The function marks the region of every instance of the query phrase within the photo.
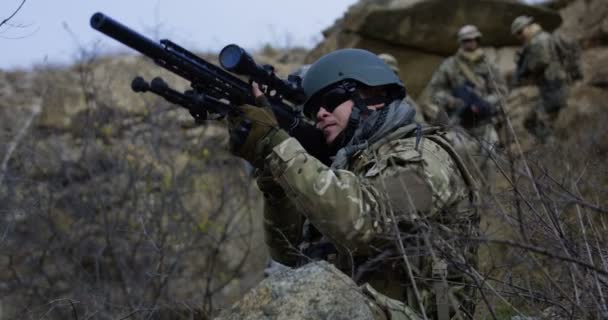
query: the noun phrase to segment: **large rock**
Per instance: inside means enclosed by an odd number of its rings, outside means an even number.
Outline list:
[[[344,29],[371,38],[385,41],[434,53],[446,55],[455,51],[458,45],[455,36],[460,27],[466,24],[472,24],[477,25],[484,35],[484,44],[494,46],[501,46],[518,45],[517,40],[511,35],[510,26],[513,19],[522,14],[534,16],[546,29],[553,30],[560,25],[561,19],[558,13],[544,8],[526,5],[521,3],[501,0],[453,0],[448,2],[439,0],[408,0],[404,1],[393,1],[386,7],[374,7],[362,18],[344,21]]]
[[[590,129],[590,124],[597,123],[597,119],[603,119],[608,98],[608,91],[581,83],[579,83],[571,87],[567,107],[561,111],[554,125],[556,135],[563,140],[575,133],[579,135],[584,135],[594,131],[600,130],[605,131],[605,126],[594,126],[599,128]],[[534,86],[526,86],[512,90],[506,101],[506,111],[511,121],[515,133],[526,150],[535,146],[535,138],[524,128],[524,122],[529,113],[540,103],[539,89]]]
[[[280,320],[333,319],[354,320],[373,319],[373,315],[366,299],[352,280],[326,262],[316,262],[295,270],[290,270],[276,274],[264,280],[231,308],[222,312],[215,320],[254,320],[271,319]]]
[[[546,29],[553,30],[562,22],[558,13],[544,8],[526,5],[518,2],[503,0],[456,0],[452,1],[428,0],[394,0],[374,1],[364,0],[350,8],[344,16],[324,32],[326,38],[307,56],[307,62],[311,63],[322,55],[337,49],[350,47],[365,48],[375,53],[388,52],[398,59],[402,77],[411,96],[418,97],[427,84],[435,70],[445,57],[454,53],[457,48],[456,34],[459,28],[466,24],[476,24],[484,34],[483,44],[490,47],[515,46],[519,45],[510,32],[510,26],[513,19],[522,14],[533,15]],[[501,71],[514,68],[511,58],[503,61]]]
[[[572,2],[560,11],[564,21],[562,27],[560,27],[559,32],[578,40],[586,47],[604,45],[608,45],[608,1],[604,0],[577,0]]]
[[[315,49],[319,56],[339,48],[357,47],[366,49],[377,54],[382,53],[391,53],[399,62],[399,66],[401,70],[400,76],[406,85],[408,93],[415,97],[423,90],[436,68],[444,58],[443,56],[422,52],[418,50],[406,48],[385,42],[372,39],[353,34],[338,35],[334,34],[329,37]],[[310,59],[306,62],[311,63],[314,61]]]
[[[584,79],[584,82],[590,85],[597,87],[608,89],[608,47],[599,47],[586,50],[582,55],[582,63]]]

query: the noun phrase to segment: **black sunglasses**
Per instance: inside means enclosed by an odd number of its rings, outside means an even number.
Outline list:
[[[336,108],[348,100],[352,99],[352,91],[342,86],[338,86],[320,95],[319,98],[315,99],[309,103],[310,107],[306,109],[308,109],[307,116],[313,120],[321,107],[329,112],[333,112]]]

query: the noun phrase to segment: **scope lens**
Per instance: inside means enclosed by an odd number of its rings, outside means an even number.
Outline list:
[[[230,70],[236,68],[239,63],[241,59],[242,53],[242,49],[236,45],[231,45],[226,46],[222,49],[219,55],[219,59],[220,63],[225,69]]]

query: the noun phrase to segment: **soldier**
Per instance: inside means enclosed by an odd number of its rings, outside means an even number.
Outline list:
[[[243,115],[230,118],[232,151],[259,168],[258,186],[264,195],[266,241],[273,259],[287,266],[296,267],[315,259],[327,260],[352,277],[384,311],[383,319],[419,319],[423,311],[428,318],[446,320],[458,315],[466,319],[471,318],[474,311],[474,288],[465,274],[476,268],[476,245],[462,240],[477,236],[479,219],[475,206],[476,193],[473,180],[453,148],[436,128],[423,127],[413,121],[415,111],[405,102],[405,87],[392,70],[374,54],[360,49],[342,49],[323,56],[310,67],[303,80],[303,88],[308,98],[304,105],[304,112],[324,134],[326,142],[338,151],[330,167],[308,154],[298,142],[278,127],[275,117],[268,108],[242,106]],[[267,106],[265,98],[254,85],[254,94],[258,103]],[[250,128],[244,137],[241,128],[244,123]]]
[[[519,54],[516,73],[514,79],[517,86],[526,78],[539,87],[541,100],[539,104],[526,118],[523,125],[543,143],[551,133],[553,124],[559,114],[560,110],[566,106],[568,94],[567,79],[567,74],[562,64],[552,37],[549,33],[545,32],[539,24],[535,23],[533,18],[528,16],[519,16],[513,22],[511,28],[512,33],[522,42],[523,46]]]
[[[399,68],[397,59],[392,55],[388,53],[382,53],[378,54],[378,56],[382,61],[386,63],[397,76],[399,76],[400,69]]]
[[[460,152],[473,153],[469,156],[472,164],[477,164],[487,184],[491,186],[493,182],[493,161],[490,157],[498,141],[498,136],[492,120],[497,113],[501,96],[507,93],[506,85],[498,70],[488,59],[480,46],[482,34],[474,25],[465,25],[459,31],[457,35],[460,47],[457,53],[444,61],[433,75],[429,85],[431,103],[441,109],[445,110],[450,118],[450,123],[463,127],[472,139],[458,129],[450,131],[453,141]]]
[[[389,66],[398,77],[400,77],[400,70],[397,59],[392,55],[388,53],[381,53],[377,56]],[[415,120],[419,122],[423,122],[424,120],[422,114],[422,110],[418,104],[407,94],[406,99],[408,104],[416,110],[416,115]]]

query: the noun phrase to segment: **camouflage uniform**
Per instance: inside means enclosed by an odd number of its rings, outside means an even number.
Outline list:
[[[568,94],[567,75],[561,63],[552,38],[551,34],[544,31],[537,25],[534,24],[529,27],[535,28],[534,33],[528,43],[522,48],[518,63],[518,74],[529,79],[539,86],[541,101],[539,105],[529,114],[525,121],[526,128],[541,139],[544,139],[550,134],[552,125],[559,114],[559,111],[566,106]]]
[[[463,268],[466,264],[476,268],[476,246],[462,241],[462,237],[476,237],[479,219],[473,204],[475,197],[472,179],[453,149],[442,134],[419,126],[414,123],[395,128],[380,139],[350,156],[346,165],[340,168],[330,168],[308,154],[296,140],[291,138],[276,146],[266,159],[264,171],[257,183],[265,196],[265,219],[266,241],[273,259],[288,266],[296,266],[303,263],[302,252],[311,253],[320,248],[323,255],[316,257],[329,260],[360,284],[367,283],[382,294],[405,303],[407,312],[421,312],[407,269],[411,270],[427,316],[432,319],[438,318],[438,309],[443,309],[447,318],[454,316],[457,308],[463,318],[470,318],[474,309],[473,288],[463,275]],[[409,267],[400,252],[395,230],[400,231]],[[406,102],[395,101],[399,107],[409,107]],[[441,268],[447,261],[447,268]]]
[[[459,123],[455,116],[455,111],[452,105],[454,100],[453,93],[456,89],[462,87],[466,84],[474,85],[476,94],[497,108],[501,96],[507,93],[506,85],[498,70],[493,64],[489,63],[487,57],[479,50],[474,58],[469,57],[462,49],[457,54],[445,60],[434,74],[429,85],[430,95],[432,103],[452,117],[451,123]],[[489,157],[498,141],[498,135],[492,123],[487,123],[471,128],[466,128],[466,132],[459,130],[450,131],[451,138],[459,152],[478,166],[490,186],[492,182],[493,162]],[[476,79],[474,83],[467,77],[459,64],[466,65],[474,74]]]

